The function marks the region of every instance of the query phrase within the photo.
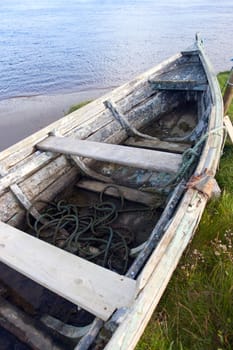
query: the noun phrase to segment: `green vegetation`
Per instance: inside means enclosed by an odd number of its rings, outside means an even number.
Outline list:
[[[71,106],[66,114],[69,114],[73,112],[78,109],[79,109],[84,106],[91,102],[91,100],[86,100],[88,101],[84,101],[79,103],[75,105],[73,105]]]
[[[222,190],[222,195],[220,199],[209,202],[193,241],[184,254],[176,271],[172,278],[164,295],[145,332],[138,345],[136,350],[228,350],[233,349],[233,147],[227,140],[220,165],[220,169],[217,175],[217,180]],[[229,72],[223,72],[218,75],[221,88],[223,89]],[[233,122],[233,103],[228,113]]]

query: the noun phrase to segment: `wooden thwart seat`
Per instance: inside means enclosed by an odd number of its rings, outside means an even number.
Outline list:
[[[87,261],[49,244],[4,223],[0,222],[0,261],[54,292],[68,300],[80,306],[104,320],[107,320],[115,309],[130,305],[135,296],[136,290],[136,281],[123,276]]]
[[[41,150],[86,157],[101,161],[105,161],[132,167],[171,173],[177,172],[182,162],[182,156],[179,154],[143,149],[137,149],[133,147],[89,141],[85,140],[79,140],[72,137],[62,137],[50,136],[38,144],[37,143],[37,148]]]
[[[204,91],[207,89],[208,83],[202,65],[198,62],[195,63],[192,62],[184,64],[181,63],[173,67],[167,71],[160,74],[156,75],[148,81],[152,84],[154,89],[164,90],[191,90]]]
[[[206,90],[208,85],[205,83],[200,83],[194,80],[184,81],[180,80],[172,81],[159,80],[157,81],[150,81],[150,82],[153,86],[154,89],[163,90],[189,90],[200,91],[204,91]]]
[[[233,145],[233,128],[230,118],[227,116],[225,116],[224,119],[224,124],[226,128],[227,132],[232,143]]]

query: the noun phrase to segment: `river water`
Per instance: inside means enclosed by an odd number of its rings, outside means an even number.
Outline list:
[[[147,0],[55,0],[1,0],[0,5],[0,43],[1,47],[0,64],[0,99],[19,96],[28,96],[40,94],[52,94],[90,90],[117,86],[173,54],[191,45],[198,30],[204,38],[206,49],[217,72],[231,67],[230,60],[233,56],[232,31],[233,0],[169,0],[165,1]]]

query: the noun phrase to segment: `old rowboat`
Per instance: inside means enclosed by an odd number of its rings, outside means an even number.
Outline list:
[[[215,190],[216,184],[214,178],[220,157],[223,140],[223,110],[221,94],[215,75],[203,50],[202,42],[197,38],[193,47],[180,53],[117,89],[67,116],[0,153],[1,176],[0,183],[0,241],[1,281],[4,291],[0,301],[1,326],[12,332],[34,349],[79,349],[97,348],[130,350],[134,348],[162,295],[174,270],[196,229],[208,199]]]

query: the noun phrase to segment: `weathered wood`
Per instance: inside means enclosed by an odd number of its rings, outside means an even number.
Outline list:
[[[181,53],[183,56],[194,56],[198,57],[199,52],[198,51],[195,46],[194,48],[193,46],[193,50],[192,48],[186,50],[182,50]]]
[[[56,181],[55,181],[38,194],[37,196],[33,198],[33,203],[39,201],[41,201],[40,202],[36,204],[36,207],[39,211],[44,208],[45,204],[45,203],[42,202],[49,202],[53,200],[58,194],[67,188],[67,184],[68,182],[70,186],[74,184],[77,179],[77,169],[75,168],[71,168],[70,170],[62,174],[58,177]],[[10,218],[5,222],[12,226],[17,227],[24,227],[25,225],[25,210],[19,207],[16,212],[11,211],[13,212],[13,213]]]
[[[53,162],[48,164],[19,184],[19,186],[23,193],[27,196],[30,201],[33,201],[36,196],[43,191],[54,182],[61,176],[69,171],[72,167],[64,156],[56,158],[55,165]],[[0,214],[0,220],[5,221],[9,220],[20,208],[20,206],[18,202],[12,193],[8,191],[0,196],[0,205],[1,209]]]
[[[170,172],[176,172],[181,164],[182,160],[181,155],[156,151],[152,151],[141,149],[137,149],[124,146],[93,142],[95,141],[78,140],[71,137],[64,137],[66,138],[51,136],[38,144],[37,147],[42,150],[75,155],[94,159],[102,161],[106,161],[114,163],[138,168]]]
[[[171,88],[174,85],[175,88],[177,84],[188,88],[195,88],[203,85],[207,85],[207,81],[205,73],[202,64],[199,62],[195,63],[186,61],[186,63],[182,61],[177,61],[177,63],[169,69],[169,68],[164,72],[157,74],[152,78],[148,81],[152,84],[161,84],[162,87],[164,82],[164,84],[170,84]]]
[[[29,210],[29,208],[31,213],[37,220],[40,216],[40,215],[38,211],[33,207],[32,208],[32,204],[27,197],[15,182],[14,184],[10,185],[10,190],[14,195],[21,205],[25,210]],[[5,177],[5,173],[4,169],[1,169],[0,171],[0,175]]]
[[[225,116],[224,119],[224,124],[226,128],[228,134],[232,143],[233,143],[233,126],[229,117],[227,116]]]
[[[212,192],[212,196],[211,198],[217,199],[215,198],[220,198],[222,192],[220,186],[219,186],[217,181],[216,180],[215,178],[214,180],[214,184]]]
[[[126,140],[124,144],[129,146],[143,148],[158,150],[167,151],[173,153],[183,153],[186,149],[190,147],[190,144],[169,142],[158,140],[159,141],[146,140],[144,139],[140,140],[133,138],[135,137],[131,137]]]
[[[155,90],[186,90],[201,91],[205,91],[207,88],[207,84],[205,83],[199,83],[196,81],[180,81],[176,80],[178,81],[150,81],[151,84]]]
[[[54,292],[72,302],[80,306],[106,321],[116,308],[129,305],[133,300],[135,293],[135,282],[130,279],[80,258],[34,237],[8,225],[0,222],[0,260],[7,265]]]
[[[64,349],[64,348],[54,343],[53,338],[40,328],[37,322],[33,319],[1,297],[0,298],[0,325],[7,330],[16,336],[20,340],[31,348],[35,350],[47,349],[54,350],[60,350]]]
[[[0,179],[0,193],[4,190],[9,186],[17,182],[22,181],[27,177],[38,170],[42,167],[46,165],[52,158],[55,158],[54,154],[49,154],[44,152],[41,154],[36,154],[25,163],[8,172],[5,176]]]
[[[167,92],[159,92],[152,98],[147,99],[139,104],[135,108],[124,114],[127,120],[135,129],[140,130],[140,128],[152,123],[152,122],[156,121],[161,114],[162,113],[168,112],[178,106],[180,100],[183,93],[177,92],[171,94]],[[106,127],[99,130],[88,137],[89,140],[98,141],[102,142],[106,139],[109,138],[120,131],[121,135],[120,141],[121,143],[125,140],[128,135],[125,129],[119,129],[119,124],[115,119],[110,123]],[[125,98],[125,103],[127,104],[128,98],[129,97]]]
[[[31,215],[35,218],[38,219],[40,218],[40,215],[38,211],[33,207],[32,208],[32,204],[23,192],[19,187],[17,184],[13,184],[15,185],[11,185],[10,188],[13,193],[21,205],[25,210],[30,210]]]
[[[135,202],[144,204],[150,206],[154,207],[158,207],[162,205],[163,200],[161,195],[152,194],[144,192],[139,191],[134,189],[122,186],[116,185],[114,183],[114,188],[110,185],[106,185],[106,183],[103,183],[91,180],[80,180],[77,184],[78,187],[84,189],[100,193],[101,192],[106,188],[107,189],[103,192],[108,195],[119,198],[121,194],[122,194],[125,199]]]
[[[155,140],[159,140],[155,137],[153,137],[149,135],[144,134],[138,131],[134,126],[130,125],[130,124],[123,114],[119,111],[119,109],[115,103],[109,100],[105,100],[107,101],[104,101],[105,106],[111,111],[114,117],[117,121],[122,127],[124,129],[125,129],[128,135],[133,135],[145,138],[146,139]]]
[[[233,69],[232,69],[229,76],[226,89],[225,90],[223,99],[224,105],[224,114],[226,114],[227,113],[233,99]]]
[[[198,41],[197,45],[199,52],[199,56],[206,74],[209,86],[209,90],[211,98],[210,103],[212,106],[211,113],[209,117],[208,131],[220,128],[218,132],[214,134],[210,134],[206,142],[200,158],[199,163],[195,172],[195,175],[199,175],[208,170],[214,175],[218,166],[220,158],[223,139],[223,129],[221,129],[223,124],[223,105],[222,96],[217,78],[213,68],[208,58],[203,49],[202,43]],[[215,147],[215,153],[214,151],[209,158],[208,155],[212,152],[211,147]],[[208,165],[207,167],[206,160],[208,156]]]

